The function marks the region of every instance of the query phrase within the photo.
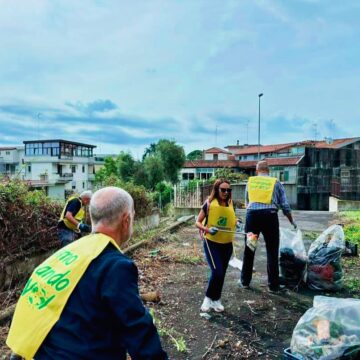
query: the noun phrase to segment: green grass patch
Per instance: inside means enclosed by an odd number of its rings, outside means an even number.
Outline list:
[[[344,283],[345,287],[350,291],[348,292],[359,292],[360,290],[360,280],[359,278],[351,277],[345,277],[344,279]]]
[[[309,240],[314,241],[320,234],[320,232],[310,231],[304,231],[303,234],[303,238]]]
[[[351,242],[360,246],[360,211],[347,211],[339,213],[341,219],[345,224],[344,229],[345,239]]]
[[[178,352],[184,353],[188,352],[188,349],[184,337],[180,334],[172,327],[170,328],[163,324],[160,320],[160,319],[155,316],[155,310],[152,308],[150,308],[150,313],[153,319],[154,323],[157,328],[158,332],[161,337],[168,337],[171,341],[175,347]]]
[[[194,265],[203,263],[204,261],[202,256],[195,255],[191,255],[181,254],[183,255],[179,255],[176,259],[176,263],[177,262],[185,264],[190,264]]]

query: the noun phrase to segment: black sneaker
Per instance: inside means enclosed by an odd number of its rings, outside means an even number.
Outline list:
[[[240,288],[243,289],[249,290],[250,288],[250,286],[248,285],[243,285],[241,281],[242,280],[238,280],[238,282],[237,283]]]
[[[277,294],[282,292],[286,290],[286,289],[285,285],[279,285],[278,287],[274,288],[268,287],[268,292],[270,293]]]

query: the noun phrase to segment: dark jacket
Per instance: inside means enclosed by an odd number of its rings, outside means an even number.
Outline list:
[[[119,360],[126,359],[126,352],[128,352],[133,360],[140,359],[154,359],[158,360],[167,359],[166,353],[162,350],[159,337],[151,316],[143,305],[138,290],[138,272],[134,262],[122,254],[110,244],[90,265],[72,293],[59,319],[46,338],[35,356],[35,360],[90,360],[94,359]]]

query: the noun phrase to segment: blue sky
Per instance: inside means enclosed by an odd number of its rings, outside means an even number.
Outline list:
[[[135,157],[141,157],[145,147],[161,138],[174,139],[187,151],[244,142],[257,143],[258,93],[265,93],[261,100],[261,140],[263,144],[286,142],[329,136],[334,138],[360,136],[359,86],[360,82],[360,1],[272,0],[174,0],[90,1],[0,0],[0,146],[21,144],[23,140],[59,138],[95,144],[99,153],[116,153],[130,150]]]

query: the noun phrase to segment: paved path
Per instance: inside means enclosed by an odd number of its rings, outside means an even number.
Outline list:
[[[293,217],[299,228],[303,231],[312,231],[321,232],[326,229],[333,220],[336,213],[332,212],[324,211],[307,211],[293,210]],[[286,218],[280,210],[279,215],[280,225],[281,227],[290,228],[291,226]],[[245,216],[246,210],[237,210],[237,214],[245,221]]]

